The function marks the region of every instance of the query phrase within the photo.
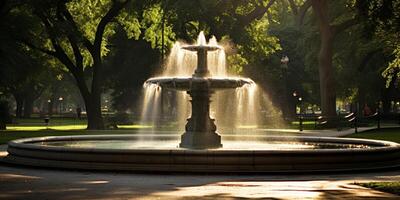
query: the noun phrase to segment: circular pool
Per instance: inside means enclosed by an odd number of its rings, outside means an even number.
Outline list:
[[[223,148],[201,150],[181,148],[177,147],[179,143],[179,135],[159,135],[137,134],[135,135],[103,135],[81,136],[62,136],[31,138],[15,140],[8,143],[8,155],[5,159],[6,162],[24,165],[75,169],[104,170],[117,170],[159,172],[300,172],[331,171],[366,170],[388,168],[400,166],[400,144],[384,141],[347,138],[313,137],[287,136],[243,136],[235,135],[223,136]]]

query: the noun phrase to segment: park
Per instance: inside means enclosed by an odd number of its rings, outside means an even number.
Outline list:
[[[34,1],[5,0],[0,5],[0,13],[2,17],[0,37],[0,197],[7,199],[398,199],[400,194],[400,101],[398,79],[400,75],[400,43],[398,35],[400,27],[400,1],[375,0],[371,1],[285,0],[228,0],[224,1],[202,0],[164,0],[146,1],[124,0],[50,0]]]

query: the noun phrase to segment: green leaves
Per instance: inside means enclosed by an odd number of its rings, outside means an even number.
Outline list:
[[[395,80],[399,80],[400,76],[400,46],[398,46],[393,52],[394,59],[390,62],[389,63],[386,69],[383,71],[382,76],[384,76],[387,80],[386,85],[388,88],[391,83],[391,82]],[[399,82],[397,81],[396,84],[397,87],[399,83]]]
[[[74,0],[70,1],[66,4],[67,8],[71,13],[79,29],[83,34],[86,37],[92,42],[94,42],[95,35],[99,22],[106,12],[110,9],[112,2],[111,0]],[[111,36],[114,32],[111,26],[105,32],[105,38]]]
[[[277,51],[282,49],[279,43],[279,39],[276,37],[267,34],[269,26],[268,20],[264,19],[260,20],[256,20],[249,25],[246,29],[246,32],[247,30],[249,36],[250,42],[249,48],[253,51],[258,53],[264,56],[267,56]]]
[[[126,32],[128,38],[137,40],[140,37],[141,33],[141,25],[138,19],[137,18],[136,13],[128,13],[128,11],[124,10],[117,18],[118,23],[121,25]]]
[[[400,30],[400,0],[369,0],[371,1],[356,0],[355,4],[354,4],[358,11],[358,15],[366,21],[364,29],[365,32],[369,33],[368,37],[374,37],[374,39],[378,40],[385,44],[386,51],[392,52],[391,59],[392,59],[388,64],[386,70],[384,70],[382,74],[387,80],[386,85],[388,88],[392,81],[396,81],[396,86],[398,86],[398,78],[400,78],[400,40],[398,34]]]
[[[244,67],[249,64],[247,60],[240,54],[235,54],[227,56],[227,58],[229,69],[228,67],[229,73],[234,74],[242,74],[243,70],[243,66]]]
[[[156,4],[143,11],[143,19],[141,22],[141,26],[146,29],[143,38],[147,41],[151,43],[152,48],[162,49],[162,26],[164,26],[164,45],[167,47],[171,47],[175,41],[175,34],[173,31],[172,25],[168,23],[168,22],[165,18],[166,11],[163,11],[160,4]]]

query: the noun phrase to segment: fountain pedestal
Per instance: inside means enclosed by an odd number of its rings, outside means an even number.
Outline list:
[[[221,140],[221,136],[216,133],[216,126],[214,122],[214,119],[210,118],[210,97],[213,92],[220,89],[231,89],[243,86],[245,84],[250,84],[251,82],[241,79],[220,79],[211,77],[211,75],[207,65],[207,51],[215,51],[221,48],[217,46],[203,45],[188,45],[181,48],[189,51],[196,52],[197,56],[197,66],[191,78],[177,78],[157,79],[157,78],[146,81],[148,83],[157,84],[163,87],[173,89],[186,91],[191,96],[192,112],[191,116],[187,121],[185,128],[185,132],[181,137],[181,143],[178,145],[183,148],[198,149],[205,149],[222,147]]]
[[[192,98],[191,102],[192,106],[192,114],[187,123],[185,127],[185,133],[181,137],[181,142],[179,146],[185,148],[193,148],[197,149],[212,148],[217,148],[222,147],[221,141],[221,137],[216,133],[216,126],[213,119],[209,117],[210,101],[211,91],[202,89],[204,90],[192,90],[187,92]]]

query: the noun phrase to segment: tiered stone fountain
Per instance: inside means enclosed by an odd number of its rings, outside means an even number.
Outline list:
[[[210,116],[210,97],[214,91],[224,89],[232,89],[243,86],[245,84],[252,84],[252,82],[247,79],[237,78],[212,78],[208,69],[207,63],[207,52],[219,50],[219,46],[199,45],[190,45],[182,47],[182,48],[189,51],[193,51],[197,53],[197,67],[191,78],[153,78],[148,80],[147,83],[157,84],[164,88],[176,90],[185,90],[191,97],[192,113],[185,127],[186,132],[182,135],[179,147],[199,149],[222,147],[221,138],[216,132],[216,126],[213,119]]]

